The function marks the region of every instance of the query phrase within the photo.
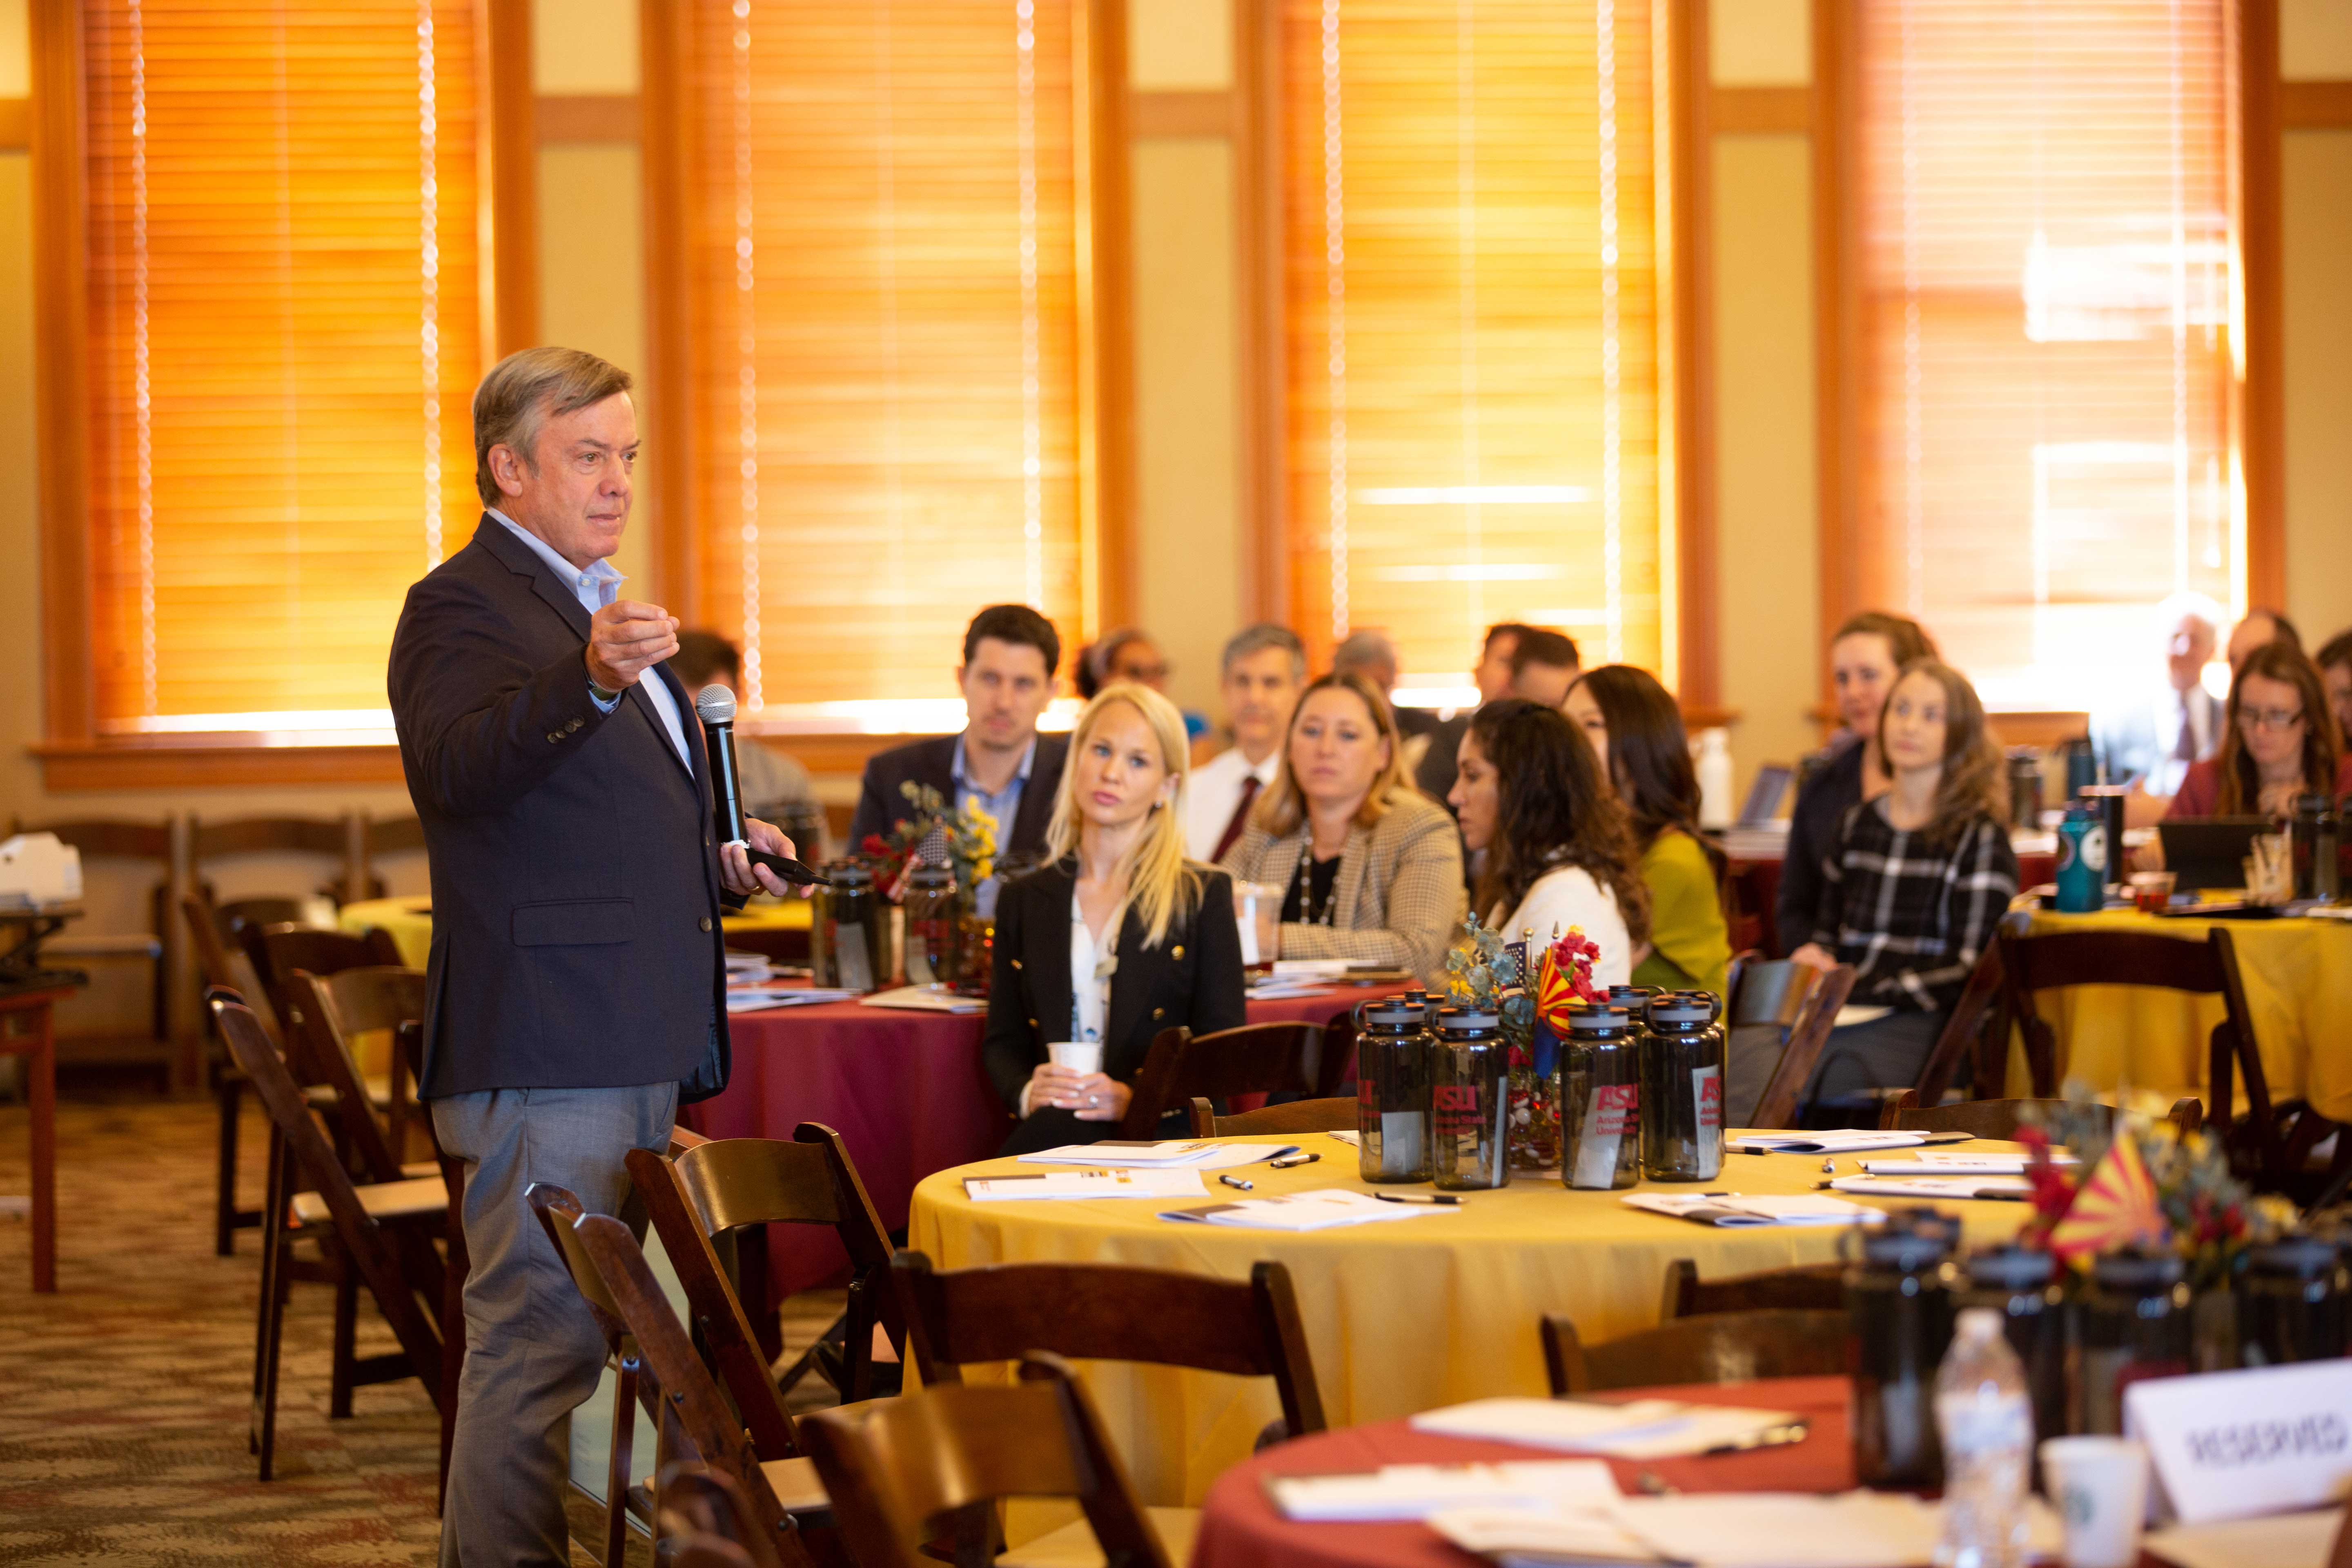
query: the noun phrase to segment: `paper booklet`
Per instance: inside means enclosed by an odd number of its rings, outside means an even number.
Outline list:
[[[1730,1227],[1769,1226],[1841,1226],[1884,1223],[1884,1212],[1823,1195],[1813,1194],[1750,1196],[1736,1194],[1635,1194],[1622,1199],[1626,1205],[1704,1225]]]
[[[940,1012],[953,1014],[972,1014],[985,1012],[987,1000],[956,993],[944,986],[933,984],[903,986],[859,997],[862,1005],[898,1009]]]
[[[2030,1166],[2032,1158],[2025,1152],[1961,1152],[1925,1150],[1895,1159],[1867,1159],[1861,1162],[1865,1172],[1874,1175],[2022,1174]],[[2052,1163],[2063,1166],[2077,1163],[2075,1155],[2062,1148],[2050,1151]]]
[[[1226,1143],[1211,1141],[1141,1141],[1107,1140],[1093,1143],[1063,1146],[1018,1155],[1019,1163],[1113,1167],[1214,1170],[1238,1166],[1297,1152],[1298,1145],[1285,1143]]]
[[[1510,1568],[1590,1563],[1679,1563],[1702,1568],[1876,1568],[1930,1562],[1940,1539],[1944,1514],[1939,1504],[1908,1495],[1857,1491],[1826,1496],[1794,1493],[1720,1493],[1628,1499],[1535,1510],[1472,1508],[1444,1510],[1428,1517],[1429,1528],[1454,1545]],[[2027,1502],[2029,1556],[2054,1560],[2063,1545],[2057,1515],[2038,1499]]]
[[[967,1195],[975,1202],[1022,1200],[1081,1200],[1103,1198],[1145,1198],[1160,1200],[1207,1195],[1207,1188],[1196,1169],[1176,1169],[1057,1171],[1030,1174],[964,1178]]]
[[[1168,1220],[1241,1227],[1296,1232],[1459,1213],[1458,1207],[1387,1203],[1362,1193],[1342,1189],[1328,1189],[1213,1205],[1200,1208],[1163,1211],[1158,1217]]]
[[[1827,1184],[1832,1190],[1841,1193],[1907,1198],[1926,1202],[1943,1201],[1997,1200],[2026,1201],[2032,1196],[2031,1184],[2024,1176],[2005,1174],[1906,1176],[1869,1174],[1837,1177]]]
[[[1749,1153],[1781,1152],[1842,1154],[1885,1149],[1915,1148],[1930,1141],[1932,1134],[1916,1131],[1841,1129],[1815,1131],[1765,1131],[1738,1133],[1726,1140],[1729,1148]]]
[[[1263,1484],[1276,1508],[1288,1520],[1318,1522],[1417,1521],[1440,1510],[1472,1507],[1525,1510],[1606,1503],[1621,1496],[1611,1470],[1603,1460],[1580,1459],[1459,1465],[1391,1464],[1371,1472],[1315,1476],[1271,1476]]]
[[[726,1008],[730,1014],[787,1007],[810,1006],[857,1000],[858,994],[849,990],[795,986],[753,986],[730,988],[726,994]]]
[[[1480,1400],[1414,1415],[1409,1422],[1413,1428],[1449,1436],[1644,1460],[1760,1447],[1801,1438],[1807,1425],[1802,1416],[1788,1411],[1697,1405],[1657,1398],[1612,1404],[1572,1400],[1503,1397]]]

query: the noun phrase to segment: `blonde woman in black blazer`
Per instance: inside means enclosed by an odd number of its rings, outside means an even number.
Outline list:
[[[1048,834],[1052,863],[1003,889],[997,905],[992,980],[982,1060],[1016,1125],[1003,1148],[1006,1154],[1098,1141],[1114,1133],[1128,1109],[1134,1079],[1160,1030],[1182,1025],[1203,1034],[1240,1026],[1245,1019],[1243,966],[1227,874],[1184,859],[1182,795],[1189,749],[1181,715],[1167,699],[1136,684],[1105,688],[1080,715],[1072,737]],[[1102,1044],[1102,1071],[1084,1075],[1050,1062],[1049,1043],[1090,1039]]]

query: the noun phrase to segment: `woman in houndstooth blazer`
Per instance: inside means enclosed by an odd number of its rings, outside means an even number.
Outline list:
[[[1258,938],[1260,958],[1339,958],[1409,968],[1428,986],[1444,984],[1444,959],[1464,920],[1466,900],[1459,836],[1451,816],[1414,789],[1402,769],[1401,737],[1384,695],[1359,675],[1334,672],[1308,685],[1294,710],[1280,773],[1255,806],[1247,829],[1221,862],[1235,879],[1284,889],[1278,916],[1261,900]]]

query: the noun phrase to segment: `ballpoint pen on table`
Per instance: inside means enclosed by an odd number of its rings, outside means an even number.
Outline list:
[[[1397,1204],[1460,1206],[1466,1201],[1459,1196],[1448,1194],[1415,1194],[1381,1193],[1373,1194],[1378,1200]]]
[[[1220,1183],[1243,1191],[1254,1191],[1254,1183],[1227,1173],[1219,1175]]]

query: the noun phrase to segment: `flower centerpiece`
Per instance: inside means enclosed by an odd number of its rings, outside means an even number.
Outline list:
[[[993,873],[997,852],[997,822],[971,801],[952,807],[935,787],[908,781],[900,789],[915,815],[898,823],[888,837],[868,834],[860,850],[875,868],[876,884],[905,910],[905,966],[911,983],[939,982],[985,994],[992,932],[978,913],[977,890]],[[947,873],[946,877],[921,875],[926,868]]]
[[[1532,989],[1528,984],[1528,953],[1533,944],[1533,931],[1524,931],[1520,942],[1511,944],[1472,915],[1464,921],[1465,939],[1447,955],[1447,997],[1455,1004],[1496,1012],[1507,1047],[1510,1164],[1515,1172],[1535,1173],[1557,1169],[1560,1160],[1558,1052],[1569,1006],[1598,998],[1590,968],[1598,948],[1575,928],[1539,952]]]

